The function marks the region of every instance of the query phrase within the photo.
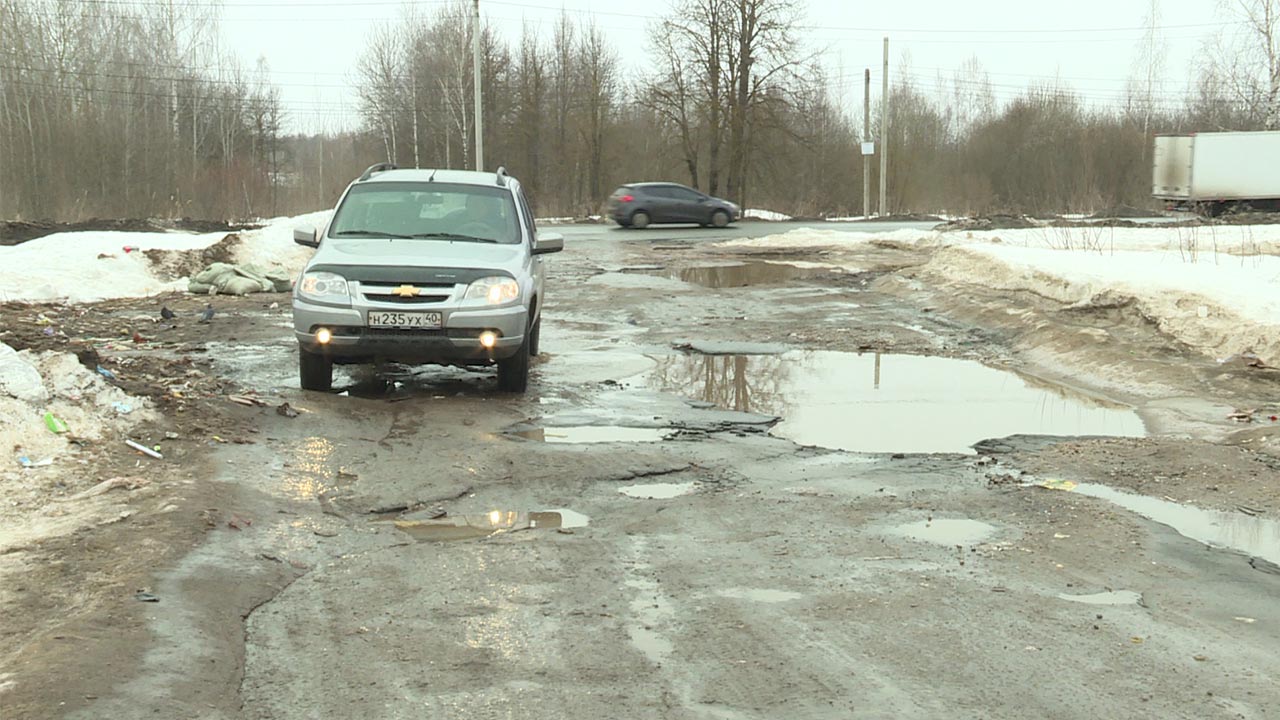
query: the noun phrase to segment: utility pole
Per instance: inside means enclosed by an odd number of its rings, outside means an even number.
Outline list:
[[[866,144],[873,141],[870,128],[870,89],[871,79],[869,67],[864,71],[864,126],[862,151],[863,173],[863,218],[870,218],[870,159],[866,150]]]
[[[888,38],[887,34],[884,38],[884,77],[880,79],[882,83],[881,92],[881,211],[881,215],[888,215]]]
[[[480,0],[473,0],[473,61],[474,93],[474,119],[476,170],[483,171],[484,166],[483,143],[481,56],[481,39]]]

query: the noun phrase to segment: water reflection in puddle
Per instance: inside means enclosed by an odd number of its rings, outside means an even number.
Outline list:
[[[811,277],[838,271],[833,268],[800,267],[790,264],[756,261],[742,263],[687,267],[670,274],[670,276],[686,282],[710,288],[725,288],[784,283],[790,280]]]
[[[669,499],[692,493],[696,490],[696,483],[692,482],[684,483],[666,483],[630,485],[619,488],[618,492],[629,497],[643,499]]]
[[[1056,597],[1068,601],[1093,605],[1125,605],[1138,604],[1142,598],[1141,594],[1133,591],[1111,591],[1084,595],[1060,594]]]
[[[544,529],[582,527],[588,524],[588,516],[566,510],[534,512],[500,511],[496,510],[485,514],[453,516],[431,520],[404,520],[394,522],[395,527],[421,541],[450,541],[482,538],[500,533],[531,529]]]
[[[984,542],[995,532],[996,528],[986,523],[970,519],[932,519],[896,526],[888,531],[890,535],[942,545],[974,545]]]
[[[1243,514],[1202,509],[1160,499],[1123,492],[1106,486],[1090,484],[1064,485],[1077,493],[1106,500],[1156,522],[1169,526],[1182,535],[1207,545],[1232,549],[1280,565],[1280,522]]]
[[[973,361],[937,357],[825,351],[801,351],[772,356],[741,355],[727,356],[674,355],[661,358],[648,380],[651,387],[736,410],[783,416],[772,434],[803,444],[859,452],[948,452],[973,454],[971,445],[980,440],[1017,434],[1135,436],[1146,434],[1141,419],[1129,408],[1092,399],[1015,373],[994,369]]]
[[[795,600],[803,596],[799,593],[775,589],[753,588],[729,588],[716,593],[723,597],[765,603],[780,603]]]
[[[334,461],[336,445],[330,440],[323,437],[314,436],[303,439],[292,447],[292,457],[286,468],[282,481],[282,487],[286,495],[295,500],[313,500],[326,490],[335,486],[339,469]]]
[[[535,428],[509,433],[517,437],[549,443],[574,443],[641,442],[656,442],[664,440],[671,431],[667,428],[645,428],[618,426],[572,426]]]

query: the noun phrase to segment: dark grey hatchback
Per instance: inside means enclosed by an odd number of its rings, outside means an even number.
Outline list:
[[[696,190],[680,184],[663,182],[645,182],[622,185],[609,197],[607,208],[610,217],[621,226],[642,229],[653,223],[694,223],[704,226],[723,227],[741,218],[741,209],[734,203],[707,195]]]

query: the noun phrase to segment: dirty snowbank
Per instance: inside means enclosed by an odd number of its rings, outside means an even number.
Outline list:
[[[160,233],[85,231],[53,234],[11,247],[0,247],[0,301],[35,302],[87,302],[130,297],[144,297],[187,289],[185,278],[170,277],[146,251],[165,251],[157,255],[199,253],[222,241],[226,233],[191,234],[178,232]],[[240,241],[233,251],[237,262],[252,263],[267,269],[279,268],[291,275],[299,271],[313,250],[293,243],[292,230],[297,225],[324,225],[331,211],[323,211],[293,218],[278,218],[268,221],[262,228],[239,233]]]
[[[1198,262],[1189,262],[1178,249],[1126,250],[1102,253],[990,244],[966,244],[942,248],[922,270],[924,274],[952,283],[977,284],[1001,290],[1028,291],[1063,303],[1083,305],[1132,299],[1138,310],[1166,333],[1196,349],[1219,359],[1251,351],[1270,364],[1280,363],[1280,256],[1225,257],[1216,263],[1202,257]]]
[[[1005,230],[944,232],[911,230],[869,233],[822,229],[800,229],[776,235],[718,243],[721,247],[796,250],[816,249],[853,254],[869,245],[934,248],[933,258],[922,269],[924,276],[940,282],[981,285],[1009,291],[1028,291],[1068,304],[1132,300],[1160,329],[1196,349],[1219,359],[1251,351],[1270,364],[1280,364],[1280,225],[1182,227],[1045,227]]]
[[[17,351],[0,342],[0,425],[0,487],[4,488],[6,502],[0,505],[0,554],[46,536],[69,532],[101,516],[104,503],[97,501],[69,507],[53,500],[88,498],[94,492],[71,494],[71,490],[105,480],[98,476],[78,443],[110,451],[132,453],[123,443],[136,426],[160,419],[147,398],[134,397],[107,382],[100,374],[83,366],[72,353]],[[66,432],[59,435],[46,426],[44,416],[47,411],[65,424]],[[20,459],[24,457],[31,467],[25,467]]]
[[[905,229],[889,232],[856,232],[819,228],[802,228],[783,233],[754,238],[733,239],[716,244],[721,247],[799,249],[829,247],[845,247],[874,242],[917,244],[927,244],[939,242],[943,236],[939,233]]]
[[[74,354],[59,352],[16,352],[8,345],[0,343],[0,416],[6,419],[0,427],[0,446],[11,456],[0,461],[18,469],[17,458],[24,455],[34,462],[48,458],[56,459],[75,449],[67,437],[96,442],[123,434],[141,422],[158,419],[148,399],[131,396],[81,364]],[[48,411],[67,425],[67,434],[55,434],[45,424],[43,417]]]

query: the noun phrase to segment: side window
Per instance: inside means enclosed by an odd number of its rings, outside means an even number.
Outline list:
[[[536,237],[536,226],[532,212],[522,189],[516,192],[521,211],[524,217],[524,226],[531,243]]]
[[[646,189],[646,194],[652,197],[662,199],[673,199],[672,189],[664,186],[658,186],[656,187],[650,187]]]
[[[690,190],[682,188],[671,188],[672,193],[676,199],[686,202],[700,202],[702,197],[698,194]]]

